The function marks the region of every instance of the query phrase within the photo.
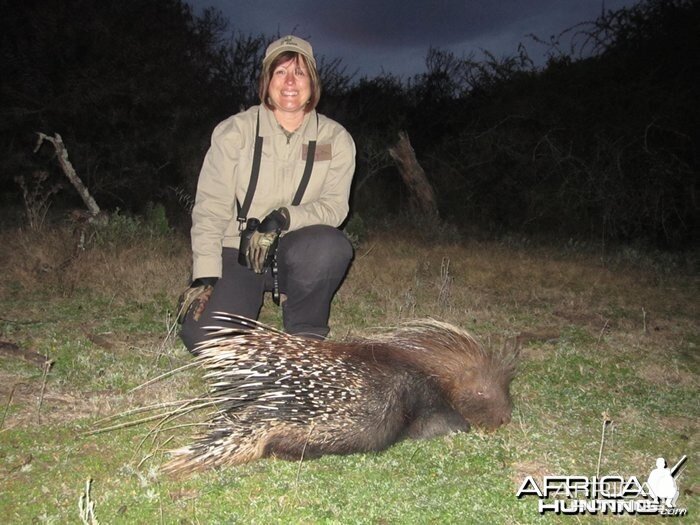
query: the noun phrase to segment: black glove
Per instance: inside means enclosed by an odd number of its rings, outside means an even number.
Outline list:
[[[186,290],[184,290],[179,297],[177,309],[177,322],[182,324],[186,316],[192,312],[192,316],[195,321],[198,321],[205,309],[212,292],[214,284],[217,282],[218,278],[213,277],[197,278]]]
[[[282,231],[288,229],[289,225],[289,214],[286,208],[280,208],[270,213],[260,224],[256,230],[251,236],[246,255],[247,266],[256,273],[261,274],[270,265],[276,251],[279,236]]]

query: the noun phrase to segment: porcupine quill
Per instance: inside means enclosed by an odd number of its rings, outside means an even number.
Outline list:
[[[312,340],[284,333],[255,321],[218,312],[217,320],[236,324],[235,328],[211,327],[212,337],[198,346],[195,359],[204,370],[209,392],[202,404],[215,408],[203,432],[188,446],[172,451],[172,458],[163,468],[168,473],[186,473],[207,468],[240,464],[264,457],[276,457],[293,460],[318,457],[325,454],[343,454],[382,450],[402,439],[429,438],[456,431],[467,431],[472,424],[492,429],[509,422],[512,408],[509,386],[514,374],[514,353],[488,352],[467,332],[450,324],[432,320],[416,321],[374,338],[341,342]]]

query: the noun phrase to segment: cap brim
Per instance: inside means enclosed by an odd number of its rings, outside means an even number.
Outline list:
[[[271,62],[281,54],[285,52],[291,52],[299,54],[304,56],[308,60],[316,67],[316,62],[314,57],[305,52],[301,50],[296,46],[280,46],[266,56],[263,61],[263,65],[269,64]]]

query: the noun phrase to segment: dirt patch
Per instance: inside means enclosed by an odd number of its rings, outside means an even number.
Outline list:
[[[167,350],[170,355],[172,349],[181,344],[177,336],[172,334],[143,332],[119,334],[112,332],[100,332],[90,329],[84,329],[83,332],[85,336],[94,346],[115,354],[123,354],[133,352],[138,352],[152,354],[160,354]],[[173,357],[182,357],[184,362],[187,355],[184,351],[178,355]]]
[[[162,383],[157,383],[131,393],[108,390],[89,392],[63,388],[51,382],[44,386],[40,379],[27,379],[5,372],[0,372],[0,420],[2,420],[2,430],[13,428],[25,428],[36,425],[63,424],[86,418],[111,416],[132,408],[174,399],[174,389],[167,387]]]
[[[541,346],[534,346],[532,347],[525,348],[521,351],[520,358],[523,360],[533,361],[537,362],[542,361],[546,361],[552,359],[553,353],[553,349]]]
[[[668,417],[662,416],[655,419],[661,427],[673,429],[682,432],[686,430],[688,434],[697,435],[698,430],[700,430],[700,422],[695,418],[675,416],[670,416]],[[687,439],[691,439],[689,435]]]
[[[672,429],[686,434],[690,437],[696,435],[700,428],[700,421],[697,417],[672,416],[654,415],[654,425],[668,429]],[[644,425],[648,424],[649,415],[635,408],[629,407],[614,414],[613,415],[613,421],[617,424],[634,426],[635,425]]]
[[[512,465],[513,471],[511,478],[517,490],[526,478],[527,476],[531,476],[539,484],[541,484],[543,477],[551,473],[549,468],[544,463],[536,461],[521,461],[515,463]]]
[[[636,371],[636,375],[640,378],[655,385],[672,386],[698,386],[698,379],[697,375],[685,370],[675,367],[671,364],[667,365],[654,364],[649,364],[641,365]]]

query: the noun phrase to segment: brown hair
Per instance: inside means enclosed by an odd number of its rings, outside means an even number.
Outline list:
[[[260,100],[269,110],[274,110],[274,106],[270,102],[268,98],[268,91],[270,82],[275,69],[281,64],[293,59],[297,62],[301,61],[307,68],[309,75],[311,96],[305,108],[307,113],[315,109],[320,99],[321,91],[321,87],[319,75],[315,65],[302,54],[290,51],[286,51],[281,53],[271,61],[264,65],[259,80],[259,94]]]

